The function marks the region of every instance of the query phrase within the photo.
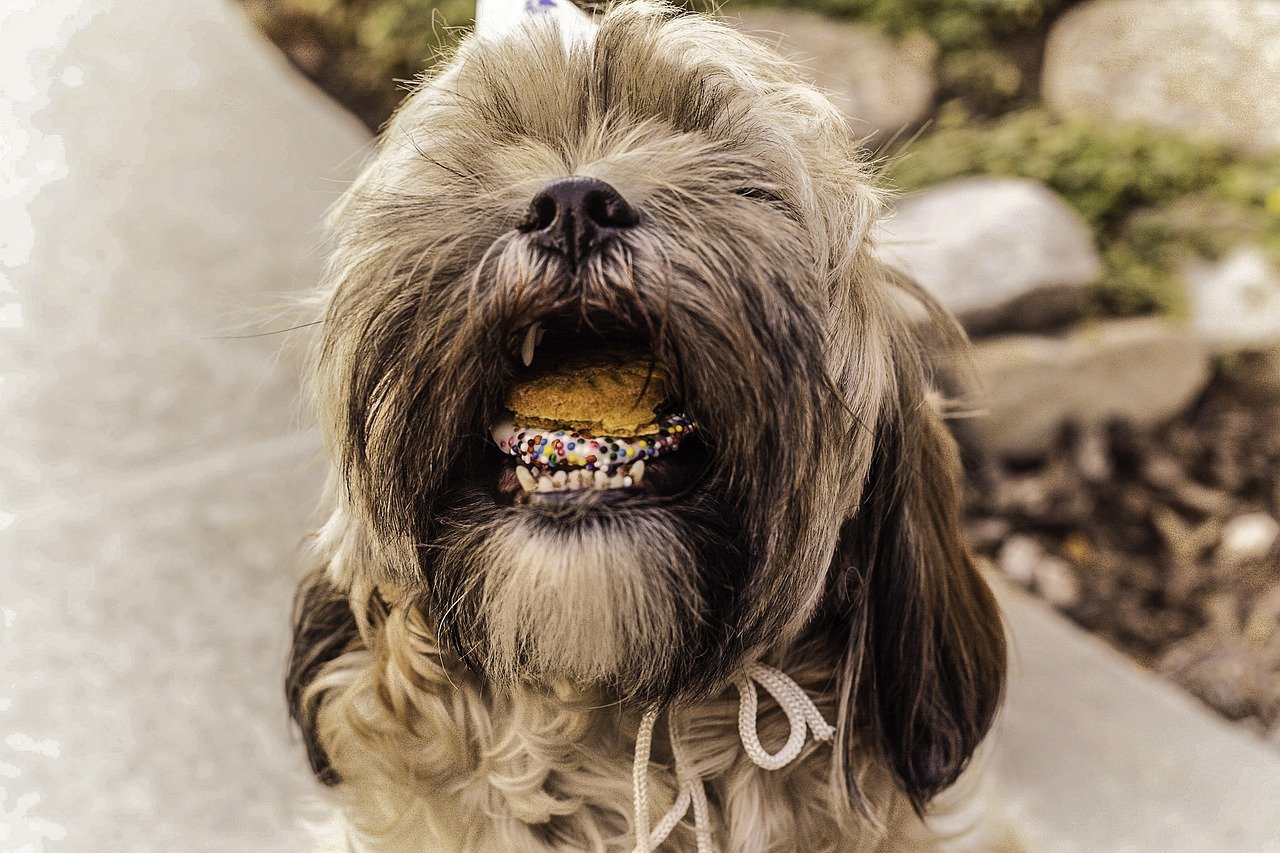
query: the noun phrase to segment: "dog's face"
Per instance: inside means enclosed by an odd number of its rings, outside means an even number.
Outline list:
[[[883,273],[865,241],[878,201],[849,130],[833,107],[760,46],[706,20],[636,3],[611,10],[594,38],[565,49],[551,27],[535,27],[511,39],[469,42],[447,71],[415,92],[384,134],[376,159],[335,212],[330,301],[316,386],[342,487],[341,533],[368,557],[349,561],[347,582],[384,583],[421,599],[461,658],[496,682],[565,678],[635,703],[689,699],[719,687],[744,658],[798,637],[819,618],[845,632],[848,702],[871,702],[903,732],[880,732],[917,756],[926,789],[959,767],[989,721],[1000,679],[987,674],[998,625],[950,650],[951,632],[993,615],[956,534],[949,441],[924,409],[921,371]],[[631,352],[667,378],[661,410],[685,414],[696,425],[676,448],[647,460],[642,477],[623,478],[620,468],[573,477],[583,489],[537,484],[490,437],[513,387],[552,365],[593,351]],[[897,653],[919,647],[920,659],[907,691],[889,685]],[[920,714],[952,718],[936,743],[921,744]],[[949,625],[932,625],[949,594]]]

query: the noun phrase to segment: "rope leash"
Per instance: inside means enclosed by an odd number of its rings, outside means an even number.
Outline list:
[[[766,770],[779,770],[799,757],[810,733],[818,741],[829,742],[836,732],[802,688],[791,678],[775,668],[757,663],[749,665],[735,685],[739,693],[739,736],[745,752],[755,765]],[[642,717],[637,737],[633,765],[633,801],[637,842],[633,853],[650,853],[661,845],[693,806],[697,853],[713,853],[707,796],[701,777],[692,771],[673,715],[668,713],[668,727],[678,786],[677,800],[651,832],[649,819],[648,770],[653,734],[659,712],[656,706],[648,709]],[[761,745],[758,734],[758,697],[757,682],[778,702],[788,720],[790,731],[787,741],[777,753],[771,754]]]

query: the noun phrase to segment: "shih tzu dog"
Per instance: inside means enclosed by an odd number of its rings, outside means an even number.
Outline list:
[[[840,112],[769,49],[708,18],[641,1],[613,6],[594,24],[560,0],[530,0],[510,26],[480,26],[442,72],[417,88],[385,130],[375,158],[332,213],[324,325],[313,381],[333,467],[335,511],[316,539],[322,562],[300,589],[287,695],[317,777],[334,792],[344,849],[486,851],[676,849],[751,851],[994,850],[999,844],[966,767],[990,726],[1002,694],[1006,652],[998,610],[960,535],[957,453],[929,394],[924,337],[951,327],[923,294],[879,262],[868,235],[882,204],[874,175]]]

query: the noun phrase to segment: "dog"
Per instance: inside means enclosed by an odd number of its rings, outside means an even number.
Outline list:
[[[1002,701],[1006,651],[999,611],[960,534],[957,451],[929,390],[929,340],[956,328],[923,292],[879,261],[869,233],[886,200],[875,171],[840,112],[777,54],[716,20],[640,0],[616,4],[580,33],[567,17],[533,17],[502,37],[470,36],[440,73],[422,82],[386,127],[370,164],[334,209],[313,389],[332,466],[332,515],[315,537],[317,565],[299,589],[286,694],[316,777],[332,790],[345,849],[486,851],[680,849],[751,851],[996,850],[994,827],[968,767]],[[540,479],[490,437],[514,383],[540,363],[622,346],[638,350],[669,378],[668,403],[696,424],[680,444],[625,478],[602,462],[575,487]]]

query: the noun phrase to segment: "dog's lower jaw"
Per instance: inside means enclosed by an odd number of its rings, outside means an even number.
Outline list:
[[[410,602],[353,602],[377,615],[370,627],[371,648],[353,647],[324,667],[311,688],[320,696],[315,732],[339,783],[334,789],[346,844],[357,850],[529,851],[567,849],[632,850],[632,762],[640,713],[563,683],[496,690],[437,644],[433,622]],[[738,695],[731,688],[711,700],[675,710],[676,725],[691,763],[704,779],[711,806],[711,826],[719,850],[888,851],[962,849],[936,845],[884,773],[869,762],[860,773],[865,792],[878,811],[873,820],[840,805],[831,782],[831,745],[811,742],[793,764],[776,771],[761,770],[744,754],[738,734]],[[813,697],[824,717],[836,718],[830,680],[835,658],[818,644],[770,656]],[[647,780],[654,823],[672,805],[677,788],[668,740],[658,734]],[[782,710],[766,697],[760,705],[759,734],[766,749],[777,750],[789,728]],[[692,818],[673,832],[672,849],[693,849]]]

